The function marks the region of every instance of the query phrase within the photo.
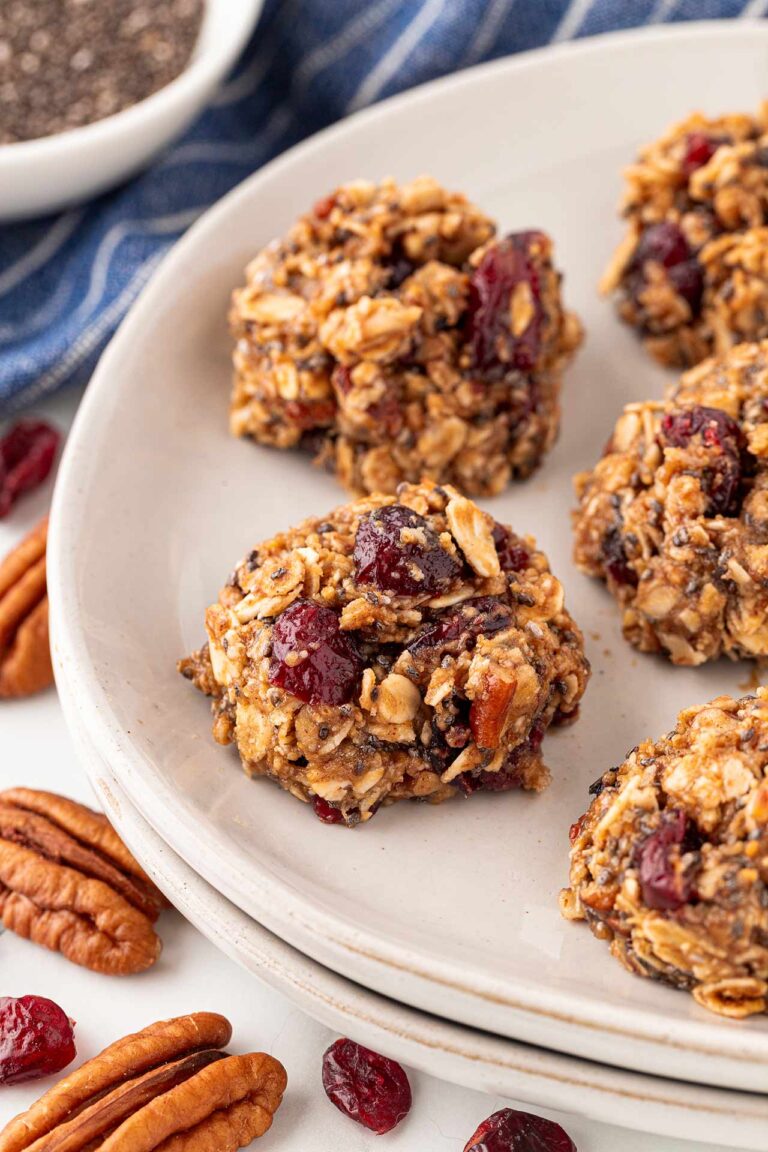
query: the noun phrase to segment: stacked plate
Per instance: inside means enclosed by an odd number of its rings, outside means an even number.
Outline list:
[[[217,944],[332,1026],[444,1078],[648,1131],[757,1149],[768,1144],[768,1018],[729,1022],[709,1015],[687,996],[626,974],[586,929],[560,920],[556,896],[567,875],[567,828],[585,807],[587,785],[642,737],[667,731],[681,707],[745,687],[750,670],[732,665],[685,670],[632,654],[620,638],[614,604],[571,565],[568,526],[571,475],[595,460],[622,403],[661,393],[666,382],[596,296],[595,284],[619,233],[614,214],[622,168],[643,141],[695,107],[712,114],[758,106],[768,54],[768,27],[734,23],[625,34],[482,67],[401,97],[324,133],[263,170],[209,213],[168,257],[102,360],[75,423],[58,482],[49,552],[58,686],[74,736],[115,824],[175,903]],[[567,378],[561,443],[537,476],[491,502],[495,516],[535,534],[565,585],[570,609],[586,633],[594,672],[579,724],[546,738],[553,785],[541,798],[511,793],[433,807],[401,805],[354,832],[322,825],[305,807],[267,783],[246,780],[233,756],[212,743],[206,706],[174,672],[175,659],[201,644],[203,613],[232,564],[260,539],[343,500],[332,479],[314,472],[308,460],[234,441],[227,435],[228,348],[225,319],[229,293],[252,254],[332,185],[360,176],[408,178],[424,170],[467,194],[506,227],[543,227],[555,237],[568,302],[585,320],[589,341]]]

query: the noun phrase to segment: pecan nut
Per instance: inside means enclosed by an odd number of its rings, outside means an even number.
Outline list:
[[[12,1120],[0,1134],[0,1152],[167,1152],[233,1152],[267,1131],[281,1102],[286,1083],[285,1071],[279,1062],[262,1052],[233,1057],[221,1050],[231,1039],[231,1027],[225,1018],[212,1013],[199,1013],[154,1024],[117,1042],[53,1087],[26,1112]]]
[[[114,974],[129,974],[144,970],[156,960],[162,947],[152,925],[167,901],[136,862],[104,816],[70,800],[50,793],[19,788],[0,792],[0,917],[5,927],[92,970]]]
[[[49,686],[53,681],[49,642],[46,570],[47,517],[0,564],[0,698],[27,696]]]

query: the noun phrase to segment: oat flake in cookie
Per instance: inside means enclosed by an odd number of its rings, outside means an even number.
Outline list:
[[[638,330],[648,351],[664,365],[687,367],[714,353],[722,353],[736,343],[768,338],[768,102],[756,116],[729,115],[709,120],[698,113],[671,128],[662,138],[642,150],[636,162],[627,169],[622,211],[629,227],[600,285],[604,293],[616,293],[620,317]]]
[[[453,489],[403,484],[395,496],[370,496],[302,524],[258,546],[239,565],[206,617],[209,645],[180,664],[182,673],[213,699],[214,737],[222,744],[235,742],[248,774],[270,776],[300,799],[311,802],[322,821],[352,825],[369,819],[381,804],[414,797],[438,803],[460,793],[544,788],[549,778],[539,750],[547,727],[573,719],[589,675],[581,634],[565,608],[563,589],[531,538],[518,537]]]
[[[264,249],[247,268],[247,285],[234,293],[230,324],[237,339],[231,413],[232,433],[282,448],[307,447],[354,493],[393,491],[400,481],[418,482],[424,477],[455,484],[469,494],[499,493],[512,477],[527,477],[558,435],[560,375],[582,337],[576,316],[564,310],[549,237],[538,231],[517,232],[497,240],[495,225],[462,195],[449,193],[427,176],[400,186],[388,179],[378,186],[361,181],[343,186],[316,204],[287,234]]]
[[[760,657],[768,655],[768,342],[738,345],[724,356],[708,360],[683,375],[667,400],[626,405],[600,462],[574,479],[580,504],[575,516],[575,561],[582,570],[605,581],[620,605],[625,638],[641,651],[666,653],[675,664],[696,665],[720,657]]]
[[[742,1017],[767,1011],[768,999],[768,689],[760,688],[755,695],[736,700],[726,696],[682,712],[672,733],[658,741],[647,740],[632,751],[622,765],[606,773],[590,790],[594,797],[587,812],[572,828],[570,888],[563,892],[560,905],[567,918],[586,919],[597,937],[610,942],[611,951],[629,970],[691,992],[700,1004],[725,1016]]]

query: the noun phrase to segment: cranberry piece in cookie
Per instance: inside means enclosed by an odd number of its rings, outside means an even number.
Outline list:
[[[362,670],[362,661],[353,641],[340,630],[338,615],[330,609],[309,600],[299,600],[290,605],[275,621],[272,636],[272,657],[269,668],[269,681],[307,702],[340,705],[350,701]]]
[[[648,907],[658,910],[674,910],[691,900],[692,890],[691,880],[680,871],[679,861],[689,829],[690,822],[684,811],[678,809],[664,813],[659,828],[648,836],[639,846],[637,854],[637,864],[643,900]]]
[[[470,287],[469,332],[475,367],[483,373],[516,369],[524,372],[531,371],[536,365],[540,354],[543,313],[538,269],[532,257],[532,246],[545,240],[541,233],[532,230],[509,235],[488,249],[471,278]],[[512,293],[520,295],[521,330],[516,334],[514,321],[515,303]],[[523,327],[522,320],[524,310],[526,323]]]
[[[740,500],[740,488],[742,477],[742,459],[745,449],[745,437],[738,424],[722,410],[703,406],[696,406],[689,409],[670,412],[664,416],[661,426],[661,442],[679,448],[688,448],[696,438],[711,457],[702,473],[702,486],[709,498],[708,515],[738,515]]]
[[[356,534],[354,550],[355,576],[357,584],[370,584],[384,591],[403,596],[433,596],[460,574],[462,565],[456,557],[443,547],[438,537],[423,517],[402,504],[392,504],[365,515],[361,520]]]

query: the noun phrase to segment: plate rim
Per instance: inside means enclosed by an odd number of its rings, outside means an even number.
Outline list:
[[[62,704],[77,752],[84,765],[85,774],[114,826],[180,913],[225,954],[275,988],[323,1024],[340,1031],[338,1023],[366,1029],[359,1042],[371,1042],[370,1032],[394,1046],[388,1053],[424,1073],[472,1089],[496,1092],[497,1088],[481,1081],[486,1067],[526,1076],[547,1085],[550,1091],[562,1092],[565,1084],[580,1094],[586,1090],[592,1106],[578,1113],[592,1120],[655,1135],[688,1139],[691,1110],[707,1119],[696,1139],[708,1138],[710,1144],[733,1138],[733,1128],[720,1132],[720,1125],[745,1122],[748,1128],[768,1121],[768,1110],[737,1112],[739,1104],[747,1108],[761,1097],[729,1089],[687,1084],[611,1066],[488,1034],[475,1028],[433,1016],[361,986],[331,970],[279,938],[216,891],[170,847],[132,803],[113,772],[72,717],[72,703],[66,688]],[[223,925],[215,932],[211,920],[192,911],[198,902],[223,906],[222,917],[232,917],[239,926],[234,934]],[[163,850],[165,867],[159,870],[156,858],[137,850],[136,825]],[[567,1111],[561,1100],[534,1090],[534,1095],[515,1096],[520,1102]],[[442,1048],[448,1060],[459,1061],[450,1076],[429,1066],[429,1054]],[[494,1050],[511,1046],[518,1055],[517,1067],[501,1055],[494,1061]],[[761,1130],[753,1147],[762,1149],[765,1137]],[[699,1097],[713,1095],[715,1108]],[[222,947],[221,938],[233,941],[228,949]],[[658,1114],[646,1112],[648,1105],[660,1109]],[[307,965],[310,975],[295,969]],[[611,1111],[619,1102],[627,1107]],[[619,1082],[608,1087],[608,1077]],[[749,1131],[738,1136],[751,1140]]]
[[[77,414],[61,464],[52,507],[49,552],[49,579],[53,629],[60,660],[88,707],[88,729],[101,755],[121,766],[121,777],[132,800],[139,806],[141,791],[153,792],[154,806],[146,818],[182,857],[189,859],[179,836],[180,831],[213,849],[217,838],[202,830],[181,803],[170,822],[164,818],[164,800],[176,795],[165,784],[150,759],[124,738],[76,621],[79,616],[73,557],[64,545],[77,512],[77,470],[85,429],[109,385],[110,369],[154,305],[173,272],[174,264],[188,247],[200,243],[231,210],[299,161],[322,150],[330,140],[376,124],[404,105],[411,108],[448,90],[484,84],[486,77],[527,70],[556,60],[600,56],[631,48],[640,40],[651,44],[671,40],[690,42],[714,38],[738,41],[756,36],[768,43],[768,20],[747,20],[701,21],[617,31],[598,37],[538,49],[485,63],[422,85],[336,123],[295,146],[258,170],[205,213],[166,257],[140,295],[102,357]],[[581,1027],[698,1056],[723,1057],[724,1045],[727,1059],[768,1065],[768,1035],[731,1030],[721,1021],[675,1019],[676,1039],[658,1034],[658,1021],[639,1008],[626,1007],[620,1023],[599,1011],[599,1000],[552,988],[531,990],[526,982],[487,980],[465,983],[464,964],[443,962],[448,978],[438,981],[433,959],[425,957],[420,977],[439,986],[457,987],[472,1000],[500,1002],[538,1017],[554,1017]],[[269,876],[261,876],[265,886],[273,889],[269,897],[261,893],[260,915],[266,903],[282,902],[279,930],[306,933],[352,960],[361,953],[354,926],[321,910],[313,909]],[[402,973],[402,950],[380,937],[369,960]],[[233,896],[215,868],[211,865],[211,883]],[[370,946],[374,934],[365,934]],[[218,858],[209,850],[210,861]]]

